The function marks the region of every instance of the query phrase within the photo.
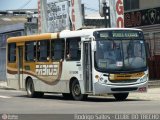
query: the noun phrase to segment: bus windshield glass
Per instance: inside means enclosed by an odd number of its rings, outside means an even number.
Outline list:
[[[117,34],[116,34],[115,30],[113,35],[113,32],[108,32],[108,30],[105,34],[104,30],[101,35],[101,32],[97,32],[95,35],[97,43],[96,46],[97,44],[95,55],[95,66],[98,71],[104,72],[108,71],[112,72],[129,71],[131,72],[136,71],[140,71],[146,69],[147,65],[146,58],[145,43],[142,35],[144,35],[142,33],[135,31],[130,32],[118,31]]]

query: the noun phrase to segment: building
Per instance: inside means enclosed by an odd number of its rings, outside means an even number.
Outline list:
[[[9,25],[5,27],[1,28],[0,29],[0,59],[1,57],[0,62],[0,80],[6,80],[6,39],[11,36],[19,36],[23,34],[24,34],[24,25],[22,24],[17,24],[15,25]]]
[[[28,14],[28,10],[26,13],[25,10],[19,10],[17,11],[0,11],[0,59],[0,80],[6,80],[6,44],[7,38],[16,36],[20,36],[28,34],[36,34],[38,32],[37,23],[37,17],[36,19],[32,18],[32,20]],[[34,24],[35,23],[37,24]]]
[[[134,28],[139,28],[143,30],[145,36],[146,42],[147,40],[149,51],[148,49],[149,55],[149,61],[148,59],[149,67],[149,73],[150,79],[154,80],[155,79],[160,79],[160,0],[124,0],[124,11],[125,9],[124,17],[125,27],[129,28],[133,27]],[[84,21],[84,25],[87,26],[105,27],[105,22],[104,18],[100,18],[98,14],[95,14],[90,17],[86,17]],[[95,17],[96,15],[96,19]]]
[[[149,71],[150,75],[149,75],[151,79],[159,79],[160,77],[160,25],[160,0],[147,0],[147,3],[146,0],[124,0],[124,6],[125,12],[124,17],[125,27],[130,27],[139,28],[143,30],[144,32],[145,38],[148,44],[149,52],[149,56],[150,56],[148,61],[149,65]],[[5,12],[4,11],[0,11],[0,55],[3,56],[5,55],[5,42],[8,36],[15,36],[20,34],[34,34],[38,33],[37,15],[35,19],[30,19],[30,14],[33,13],[37,13],[37,12],[36,8],[35,10],[30,10],[33,12],[27,12],[28,10],[9,11]],[[97,15],[93,15],[90,17],[85,17],[83,25],[85,26],[100,27],[105,27],[105,22],[104,18],[103,18],[96,14]],[[4,70],[5,57],[3,57],[4,59],[0,59],[0,74],[4,75],[0,76],[0,80],[3,79],[4,81],[5,77],[5,68]],[[12,27],[15,29],[9,29],[10,31],[6,30],[7,26],[10,28],[12,28],[11,26],[15,26],[17,27]],[[20,23],[19,25],[16,23]],[[18,32],[21,31],[20,33]]]
[[[160,77],[160,0],[147,0],[147,3],[146,0],[124,0],[124,6],[125,12],[124,17],[125,23],[125,27],[133,27],[142,29],[144,33],[146,41],[147,41],[149,47],[149,51],[150,55],[148,62],[149,64],[149,68],[150,78],[153,79],[159,79]]]

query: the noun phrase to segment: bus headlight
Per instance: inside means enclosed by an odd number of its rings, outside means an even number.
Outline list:
[[[102,84],[106,84],[107,83],[107,79],[106,78],[102,76],[96,75],[95,78],[98,82]]]
[[[99,81],[101,84],[106,84],[107,82],[107,80],[102,77],[101,78],[100,76]]]
[[[143,76],[145,77],[140,78],[140,82],[144,82],[148,80],[148,75]]]

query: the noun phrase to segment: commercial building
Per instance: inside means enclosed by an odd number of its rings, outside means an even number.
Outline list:
[[[148,61],[149,65],[149,75],[152,80],[160,78],[160,0],[124,0],[124,6],[125,12],[124,17],[125,27],[130,27],[139,28],[143,30],[145,35],[145,38],[147,42],[148,43],[150,56]],[[25,12],[26,10],[19,10],[17,11],[9,12],[9,10],[5,17],[4,12],[0,11],[0,56],[4,56],[0,61],[0,71],[1,77],[0,75],[0,80],[5,80],[5,50],[6,52],[5,45],[6,39],[10,36],[14,36],[26,34],[34,34],[38,33],[38,29],[37,18],[35,19],[26,19],[28,14]],[[95,16],[97,15],[93,15],[94,17],[85,17],[83,25],[87,26],[104,27],[106,21],[99,15],[98,16],[100,17],[96,18]],[[36,8],[35,10],[30,10],[33,12],[37,12]],[[13,18],[13,13],[15,13]],[[17,15],[20,14],[21,12],[21,15]]]
[[[149,52],[150,54],[148,62],[149,64],[149,74],[151,79],[159,79],[160,77],[160,1],[158,0],[124,0],[125,16],[124,14],[125,27],[133,27],[142,29],[145,35],[145,38],[149,46]]]
[[[33,34],[37,33],[38,30],[37,25],[37,21],[36,21],[35,20],[36,24],[35,26],[34,21],[34,19],[30,19],[26,11],[27,10],[20,10],[16,11],[0,11],[0,81],[2,81],[6,80],[6,44],[7,38],[17,36],[21,36],[25,34]],[[29,23],[32,22],[34,22],[33,23]],[[36,19],[37,20],[37,17]]]

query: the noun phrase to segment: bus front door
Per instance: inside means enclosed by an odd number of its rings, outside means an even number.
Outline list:
[[[23,87],[23,47],[22,46],[18,46],[18,83],[19,89],[22,89]]]
[[[91,47],[91,42],[84,42],[83,45],[83,51],[84,49],[83,54],[83,72],[85,84],[85,90],[86,92],[91,93],[93,91],[92,78],[92,62]]]

